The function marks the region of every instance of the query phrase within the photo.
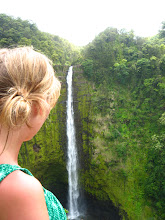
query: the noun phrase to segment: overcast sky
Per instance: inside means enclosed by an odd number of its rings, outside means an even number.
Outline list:
[[[48,0],[44,1],[40,0],[2,0],[0,4],[0,13],[4,13],[15,17],[19,17],[24,20],[30,20],[38,26],[39,30],[60,36],[68,40],[75,45],[82,46],[87,44],[94,39],[97,34],[109,27],[114,27],[120,29],[125,28],[127,31],[134,30],[135,35],[144,37],[153,36],[158,33],[158,31],[161,27],[161,22],[165,20],[165,0],[158,0],[154,1],[148,0],[87,0]]]

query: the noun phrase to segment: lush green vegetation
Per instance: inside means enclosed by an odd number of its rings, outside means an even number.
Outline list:
[[[90,146],[92,146],[90,166],[83,173],[83,179],[86,191],[96,196],[97,198],[105,200],[111,199],[115,205],[120,207],[122,214],[122,210],[127,213],[128,219],[165,219],[165,132],[165,113],[165,46],[164,23],[159,35],[149,39],[141,38],[134,36],[133,32],[120,31],[114,28],[108,28],[94,39],[93,42],[86,46],[83,52],[84,60],[81,65],[84,71],[84,76],[92,83],[94,88],[92,94],[91,101],[93,107],[89,117],[92,122],[93,128],[90,140]]]
[[[24,20],[24,21],[19,18],[15,18],[8,16],[4,14],[0,14],[0,48],[6,47],[23,46],[32,46],[46,55],[52,60],[54,64],[59,65],[69,65],[77,60],[77,57],[79,54],[78,48],[77,48],[66,40],[61,38],[58,36],[43,32],[39,31],[36,25],[27,20]]]
[[[119,208],[123,218],[136,220],[143,219],[150,220],[165,219],[165,129],[165,21],[162,25],[162,29],[159,34],[151,39],[136,37],[133,32],[108,28],[97,36],[92,42],[82,49],[82,54],[76,47],[60,37],[39,31],[36,25],[28,21],[23,21],[19,18],[13,18],[0,13],[0,47],[8,47],[30,45],[46,54],[53,62],[62,83],[62,93],[57,105],[40,131],[33,140],[23,145],[19,157],[20,164],[30,169],[41,181],[48,188],[54,187],[56,195],[60,197],[60,191],[65,192],[67,185],[67,175],[65,158],[66,142],[66,132],[65,128],[66,114],[66,96],[65,75],[69,64],[81,64],[81,66],[75,66],[73,82],[74,90],[74,105],[76,121],[76,132],[80,155],[81,171],[81,182],[87,192],[100,200],[111,200]]]

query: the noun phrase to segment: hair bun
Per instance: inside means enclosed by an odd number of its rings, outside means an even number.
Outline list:
[[[23,91],[19,88],[10,88],[8,91],[9,94],[12,94],[12,98],[17,97],[15,96],[19,96],[22,97],[24,101],[28,102],[28,98],[29,94],[27,92]]]
[[[26,122],[27,122],[29,115],[30,117],[31,109],[31,104],[29,100],[28,102],[28,97],[27,92],[20,92],[22,91],[18,88],[15,88],[13,87],[8,90],[7,95],[3,98],[4,104],[3,109],[1,115],[1,121],[4,121],[7,125],[8,127],[12,127],[21,125]]]

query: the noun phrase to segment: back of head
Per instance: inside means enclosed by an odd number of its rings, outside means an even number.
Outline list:
[[[19,126],[25,123],[28,123],[28,119],[30,115],[31,111],[32,104],[35,102],[42,108],[44,113],[44,106],[43,104],[45,99],[50,105],[52,109],[53,105],[54,106],[60,94],[60,83],[56,77],[51,63],[49,59],[44,55],[40,53],[35,51],[30,47],[21,47],[23,48],[7,49],[0,49],[0,123],[5,125],[11,128],[12,127]]]

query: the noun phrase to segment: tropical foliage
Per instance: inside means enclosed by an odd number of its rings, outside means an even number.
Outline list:
[[[8,16],[4,14],[0,14],[0,48],[6,47],[25,46],[32,46],[46,55],[52,60],[54,64],[59,65],[69,65],[76,60],[79,55],[79,53],[78,48],[77,48],[66,40],[61,38],[58,36],[43,32],[39,31],[36,25],[36,24],[33,23],[27,20],[22,20],[19,18],[15,18]]]
[[[83,52],[84,60],[82,63],[82,69],[87,80],[91,81],[94,88],[92,92],[91,102],[93,107],[89,117],[92,122],[93,128],[91,133],[90,144],[92,148],[91,158],[88,169],[83,170],[84,189],[101,200],[106,200],[111,199],[116,206],[120,207],[121,213],[127,213],[124,218],[133,219],[165,219],[165,163],[165,113],[165,49],[164,22],[163,28],[158,35],[149,39],[136,37],[132,32],[128,32],[112,28],[108,28],[97,36],[91,43],[86,46]]]

